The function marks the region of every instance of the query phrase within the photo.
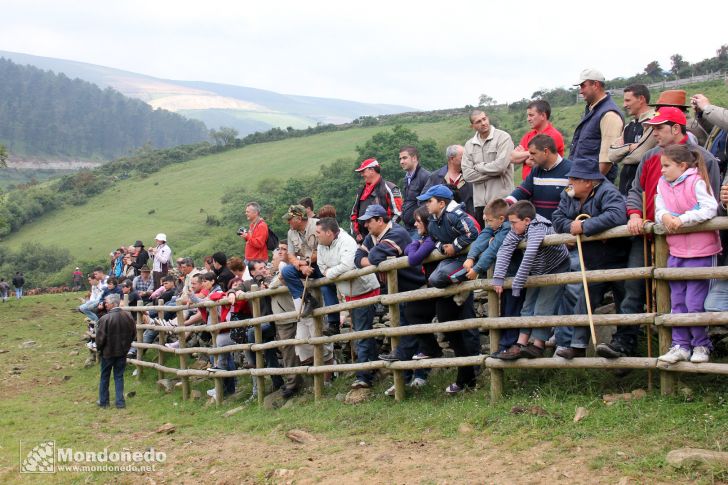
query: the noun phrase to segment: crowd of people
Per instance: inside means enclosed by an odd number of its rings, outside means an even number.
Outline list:
[[[680,233],[680,228],[704,222],[723,212],[728,201],[728,184],[724,182],[728,112],[698,93],[688,102],[685,91],[665,91],[653,105],[645,85],[624,87],[624,110],[632,119],[625,124],[623,114],[605,88],[605,77],[596,69],[586,69],[576,84],[587,105],[575,130],[566,159],[563,135],[550,123],[551,107],[541,99],[528,104],[525,116],[531,128],[516,145],[509,134],[493,126],[484,110],[473,110],[469,120],[475,135],[464,144],[447,146],[444,166],[431,173],[422,166],[416,146],[402,146],[398,156],[404,175],[399,185],[382,178],[379,160],[366,158],[355,171],[364,180],[351,208],[351,234],[339,227],[334,206],[325,205],[316,213],[310,197],[291,205],[284,217],[289,227],[286,239],[278,240],[262,217],[259,203],[249,202],[244,209],[249,225],[237,231],[244,244],[244,257],[229,257],[221,251],[203,259],[200,269],[190,257],[174,260],[164,234],[157,234],[154,248],[145,248],[141,241],[111,253],[111,269],[97,268],[89,275],[90,297],[79,308],[93,324],[109,302],[128,295],[129,305],[157,303],[171,306],[217,300],[222,306],[185,311],[183,322],[172,312],[149,312],[144,321],[165,325],[183,326],[248,319],[253,311],[240,292],[285,286],[289,291],[262,299],[262,315],[288,313],[291,319],[262,326],[264,342],[313,336],[312,312],[317,307],[370,298],[388,291],[385,275],[371,274],[322,286],[320,303],[309,290],[310,281],[324,277],[334,279],[352,269],[377,265],[388,258],[407,256],[408,266],[397,271],[397,292],[429,287],[443,288],[485,276],[492,267],[494,289],[500,298],[500,316],[535,316],[585,314],[611,291],[618,314],[645,312],[645,289],[643,280],[591,283],[588,298],[581,283],[524,289],[528,276],[590,270],[650,266],[643,253],[644,223],[649,220],[666,226],[670,267],[708,267],[718,264],[723,245],[719,231]],[[564,327],[505,330],[492,357],[507,360],[544,357],[549,341],[554,344],[554,359],[584,358],[590,337],[587,327]],[[474,318],[473,293],[465,290],[454,295],[400,304],[401,326]],[[433,333],[401,337],[397,347],[383,350],[374,337],[355,341],[356,362],[422,360],[442,356],[442,347]],[[728,310],[728,282],[670,281],[673,314]],[[673,327],[671,349],[658,359],[667,362],[708,362],[712,346],[705,326]],[[597,345],[597,355],[610,359],[638,355],[641,327],[621,325],[610,340]],[[350,310],[349,315],[327,314],[325,335],[339,333],[344,321],[355,331],[371,329],[377,311],[373,303]],[[578,249],[568,244],[541,246],[545,236],[558,233],[589,236],[626,224],[634,237],[583,242],[581,264]],[[314,360],[311,345],[296,345],[265,351],[266,367],[309,365]],[[443,334],[455,356],[477,356],[481,351],[479,330],[451,331]],[[456,394],[475,387],[477,368],[461,366],[445,393]],[[208,363],[211,372],[255,365],[251,354],[241,360],[231,353],[218,355]],[[254,341],[253,328],[218,332],[215,345],[219,347]],[[286,399],[301,391],[301,376],[273,376],[273,385]],[[371,388],[378,373],[366,369],[357,372],[351,388]],[[409,387],[427,386],[428,369],[418,369],[405,375]],[[189,332],[187,346],[209,344],[210,334]],[[235,378],[225,378],[224,395],[235,392]],[[333,346],[325,347],[325,363],[334,363]],[[159,333],[146,329],[143,342],[152,343]],[[514,187],[514,169],[522,169],[523,181]],[[433,251],[445,257],[437,262],[424,262]],[[505,277],[513,277],[511,288],[503,288]],[[159,342],[176,348],[180,341]],[[394,396],[394,385],[384,392]],[[687,121],[691,106],[695,117]]]

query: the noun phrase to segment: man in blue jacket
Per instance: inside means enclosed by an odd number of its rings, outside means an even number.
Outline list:
[[[391,221],[387,215],[386,210],[381,205],[370,205],[358,220],[367,228],[369,233],[356,251],[355,260],[356,266],[360,268],[373,265],[377,265],[390,257],[400,257],[404,255],[404,250],[411,242],[411,238],[408,232],[401,226]],[[410,291],[422,288],[427,283],[421,265],[405,267],[397,271],[398,292]],[[382,354],[378,358],[388,361],[409,360],[425,349],[420,349],[419,340],[416,336],[409,335],[400,337],[399,345],[388,354]],[[420,387],[424,385],[428,374],[425,369],[419,369],[413,373],[409,371],[405,371],[405,379],[411,386]],[[405,326],[409,324],[406,317],[408,304],[402,302],[399,306],[400,312],[400,325]],[[393,387],[384,394],[393,395],[394,391]],[[379,281],[383,288],[387,281]],[[436,339],[431,335],[432,340],[436,346]]]
[[[575,235],[591,236],[611,228],[626,224],[626,201],[618,189],[601,174],[596,160],[578,159],[573,162],[572,168],[568,174],[570,185],[562,194],[558,208],[553,213],[553,227],[557,232]],[[582,248],[585,270],[610,269],[622,268],[626,266],[629,244],[626,238],[599,241],[582,242]],[[590,333],[588,327],[558,327],[556,330],[557,356],[568,359],[576,357],[585,357]],[[598,282],[589,284],[589,294],[592,307],[599,304],[607,291],[612,289],[618,309],[624,294],[624,286],[622,282]],[[587,314],[585,291],[582,284],[571,285],[578,296],[574,309],[574,314]],[[578,258],[571,258],[571,271],[580,271]],[[583,220],[577,220],[578,216],[584,214],[590,216]]]

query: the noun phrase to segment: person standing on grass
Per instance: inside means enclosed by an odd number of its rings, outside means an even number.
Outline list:
[[[18,271],[12,279],[12,283],[15,289],[16,297],[17,300],[21,299],[23,295],[23,289],[25,282],[23,275],[23,273]]]
[[[117,294],[107,295],[104,301],[105,306],[108,313],[99,319],[96,335],[96,344],[98,353],[101,357],[101,373],[100,377],[98,406],[104,408],[109,407],[109,393],[110,375],[113,369],[115,386],[115,404],[118,409],[125,408],[124,387],[124,372],[126,365],[126,357],[135,338],[136,332],[135,321],[129,313],[119,308],[120,298]]]
[[[659,181],[655,201],[655,219],[663,224],[668,229],[667,243],[669,248],[668,267],[678,268],[709,267],[715,266],[716,256],[722,250],[718,230],[681,234],[675,234],[680,227],[700,224],[716,216],[718,204],[711,191],[707,169],[701,153],[684,145],[672,145],[665,149],[661,158],[662,176]],[[685,327],[675,326],[672,330],[672,346],[669,351],[657,359],[670,363],[689,360],[694,363],[707,363],[712,346],[706,325]],[[704,304],[710,285],[710,280],[696,280],[678,280],[669,282],[671,293],[671,313],[704,313]]]
[[[1,297],[4,304],[7,300],[10,287],[4,278],[0,278],[0,299]]]
[[[241,232],[240,237],[245,240],[245,260],[246,264],[255,260],[268,261],[268,255],[267,242],[269,234],[269,230],[267,224],[260,215],[261,207],[257,202],[250,202],[246,205],[245,214],[249,224],[249,230]]]

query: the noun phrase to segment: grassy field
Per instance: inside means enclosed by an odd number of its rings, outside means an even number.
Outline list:
[[[601,398],[604,393],[626,392],[646,386],[644,372],[634,372],[621,380],[606,371],[509,371],[506,375],[506,398],[495,403],[488,400],[488,375],[480,375],[477,391],[452,398],[441,391],[454,378],[451,370],[433,373],[428,386],[398,405],[383,395],[387,380],[378,383],[372,399],[355,407],[341,403],[334,397],[346,391],[352,379],[342,375],[327,392],[325,402],[315,404],[309,391],[288,408],[270,411],[243,402],[250,390],[249,378],[241,378],[242,397],[226,401],[220,410],[203,401],[182,401],[179,390],[166,394],[157,391],[155,371],[146,371],[140,381],[131,377],[131,368],[126,371],[126,391],[135,391],[123,411],[96,408],[98,367],[83,368],[87,353],[80,338],[84,326],[80,314],[71,311],[77,294],[33,297],[0,305],[0,396],[0,483],[96,483],[113,482],[196,483],[211,481],[226,483],[280,483],[271,477],[281,469],[294,473],[296,483],[487,483],[618,483],[713,483],[728,480],[728,468],[673,469],[665,463],[665,454],[672,449],[691,446],[723,451],[728,445],[728,408],[725,376],[685,375],[680,397],[664,398],[655,393],[638,400],[606,406]],[[74,473],[29,476],[19,474],[20,441],[31,444],[43,440],[56,440],[56,446],[89,451],[154,448],[168,454],[168,461],[144,478],[134,474]],[[302,447],[284,437],[293,428],[313,434],[315,442]],[[513,406],[542,408],[545,415],[513,414]],[[572,420],[576,407],[586,407],[590,415],[576,424]],[[153,432],[164,423],[172,423],[177,431],[170,435]],[[204,395],[212,382],[203,379],[192,385]],[[226,419],[221,414],[242,405],[244,410]],[[23,342],[34,341],[33,347],[23,348]]]
[[[80,261],[97,260],[119,245],[128,245],[139,239],[151,244],[155,233],[165,232],[177,254],[196,249],[209,250],[209,240],[236,229],[205,226],[207,215],[219,215],[221,196],[228,188],[238,186],[255,186],[263,179],[286,179],[298,175],[309,175],[317,172],[321,166],[342,158],[354,158],[356,146],[362,144],[374,134],[390,127],[376,126],[342,131],[255,145],[170,166],[148,177],[123,180],[85,205],[65,208],[47,215],[11,234],[3,243],[13,250],[19,248],[23,242],[30,241],[69,249],[72,255]],[[471,132],[466,119],[455,118],[439,122],[407,124],[422,138],[433,138],[441,149],[450,144],[464,142]],[[553,124],[564,133],[567,144],[583,110],[583,104],[555,108],[552,117]],[[500,110],[493,115],[500,127],[509,131],[517,143],[527,127],[523,113]],[[728,89],[718,81],[692,87],[687,93],[703,92],[718,105],[728,106]],[[327,201],[315,201],[320,205]]]
[[[98,258],[119,245],[130,245],[138,238],[151,244],[156,233],[165,231],[173,248],[182,249],[193,245],[210,231],[204,224],[208,214],[219,214],[221,195],[230,187],[245,185],[255,187],[263,178],[279,178],[283,180],[299,174],[309,175],[317,172],[321,165],[330,163],[340,158],[354,158],[356,145],[362,144],[383,127],[371,127],[321,134],[309,137],[255,145],[170,166],[143,179],[137,178],[120,181],[111,189],[94,198],[83,206],[65,208],[41,218],[8,237],[3,243],[16,250],[24,241],[39,241],[44,244],[68,248],[76,258]],[[466,120],[449,120],[444,122],[418,124],[411,126],[422,138],[432,138],[442,145],[464,141],[462,133],[467,133]]]

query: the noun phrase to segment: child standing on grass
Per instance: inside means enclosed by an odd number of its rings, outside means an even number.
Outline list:
[[[552,246],[540,246],[545,236],[555,233],[551,221],[537,214],[534,205],[528,201],[519,201],[509,208],[507,212],[511,227],[497,255],[493,281],[494,289],[500,296],[503,292],[503,282],[514,252],[521,241],[525,239],[527,244],[521,264],[513,280],[512,292],[515,297],[519,296],[529,275],[539,275],[569,272],[569,252],[564,244]],[[543,357],[546,342],[551,332],[550,328],[520,329],[517,343],[509,348],[493,356],[505,360],[514,360],[522,357],[531,358]],[[522,316],[547,316],[555,314],[564,288],[562,284],[529,288],[521,313]],[[533,344],[527,343],[533,333]]]
[[[661,177],[658,182],[657,193],[655,200],[655,220],[663,223],[669,233],[667,240],[669,250],[668,267],[714,267],[716,255],[722,250],[718,230],[683,234],[674,234],[681,227],[702,223],[717,215],[717,202],[712,194],[705,162],[701,154],[685,145],[671,145],[666,148],[661,158]],[[689,360],[694,363],[708,362],[712,347],[707,326],[676,327],[672,328],[672,348],[658,359],[670,363]],[[672,313],[698,313],[704,311],[704,304],[710,285],[710,280],[670,281]]]

